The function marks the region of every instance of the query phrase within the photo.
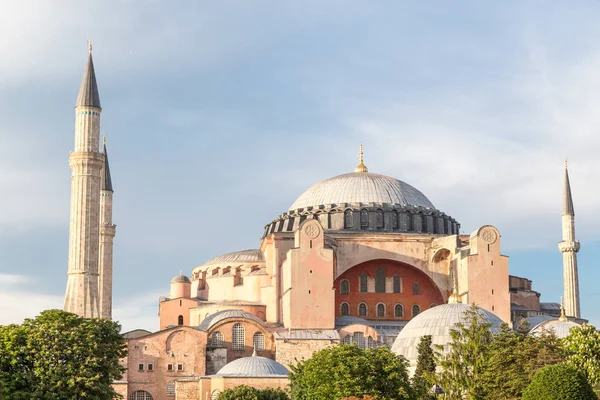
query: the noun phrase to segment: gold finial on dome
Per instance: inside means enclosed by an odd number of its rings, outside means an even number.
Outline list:
[[[88,41],[88,47],[90,54],[92,51],[92,41]]]
[[[354,172],[368,172],[368,168],[364,165],[363,160],[363,151],[362,142],[360,145],[360,150],[359,163]]]
[[[563,297],[561,295],[560,304],[560,316],[558,320],[561,322],[567,322],[568,320],[565,315],[565,313]]]

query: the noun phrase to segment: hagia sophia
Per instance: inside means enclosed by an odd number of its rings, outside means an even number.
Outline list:
[[[494,326],[528,320],[534,334],[544,327],[562,335],[582,321],[579,308],[577,257],[579,245],[575,237],[573,202],[566,164],[565,169],[561,243],[564,269],[564,308],[558,303],[540,303],[540,293],[533,290],[532,280],[509,275],[509,257],[502,252],[502,234],[492,225],[484,224],[469,235],[461,234],[459,221],[434,206],[434,201],[410,184],[366,168],[361,144],[357,166],[348,166],[348,173],[320,181],[298,196],[290,207],[265,225],[257,248],[235,251],[212,258],[171,279],[168,297],[160,297],[157,332],[140,330],[124,333],[128,340],[127,373],[113,385],[119,393],[129,400],[173,399],[215,399],[223,391],[241,384],[257,387],[287,387],[289,366],[323,348],[344,343],[354,343],[361,348],[385,346],[406,357],[414,370],[418,338],[429,333],[437,345],[449,342],[449,331],[471,304],[476,303]],[[112,217],[114,191],[105,143],[100,150],[100,119],[102,111],[91,48],[75,108],[75,146],[70,155],[72,177],[68,277],[64,309],[88,318],[112,318],[112,245],[117,232]]]

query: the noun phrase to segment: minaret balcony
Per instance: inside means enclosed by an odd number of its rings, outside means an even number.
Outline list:
[[[580,243],[577,241],[561,241],[563,242],[559,242],[558,246],[559,250],[561,253],[572,252],[578,252],[580,248]]]

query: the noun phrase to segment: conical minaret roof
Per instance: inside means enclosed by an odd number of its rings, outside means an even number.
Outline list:
[[[103,145],[103,153],[105,160],[104,168],[103,169],[103,173],[101,176],[101,190],[104,190],[113,192],[112,182],[111,177],[109,165],[108,157],[107,153],[106,140],[104,140]]]
[[[574,215],[574,210],[572,197],[569,178],[568,171],[567,162],[565,159],[565,174],[564,183],[563,204],[563,208],[562,215]]]
[[[90,42],[89,49],[89,55],[83,78],[77,100],[76,106],[85,106],[101,108],[97,84],[92,57],[92,48]]]

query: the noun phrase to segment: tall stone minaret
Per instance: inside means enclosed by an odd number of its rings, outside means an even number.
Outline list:
[[[112,214],[113,190],[106,146],[106,141],[105,139],[103,145],[104,167],[101,176],[100,207],[100,218],[99,261],[99,299],[100,317],[108,319],[112,319],[112,281],[113,259],[113,241],[116,231],[116,227],[112,222]]]
[[[104,156],[99,150],[100,114],[101,108],[91,52],[92,48],[90,43],[88,61],[75,108],[75,138],[74,151],[70,153],[69,163],[72,170],[71,189],[70,226],[68,276],[64,307],[64,310],[84,317],[95,318],[100,316],[99,309],[98,289],[99,277],[98,271],[99,251],[99,223],[101,171],[104,165]]]
[[[564,307],[567,316],[580,318],[580,309],[579,290],[577,260],[577,253],[580,248],[580,243],[575,240],[575,231],[574,210],[569,179],[567,164],[565,159],[565,171],[562,218],[562,240],[558,246],[560,251],[563,255],[564,300]]]

